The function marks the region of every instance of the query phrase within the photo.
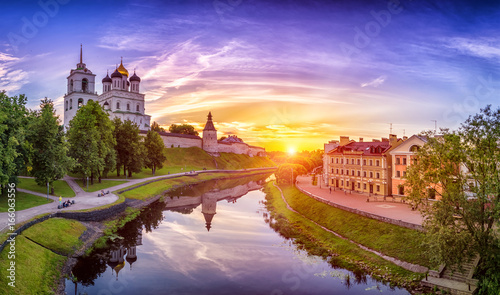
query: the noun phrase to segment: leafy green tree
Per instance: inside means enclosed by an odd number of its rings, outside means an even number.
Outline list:
[[[295,183],[297,176],[300,175],[307,173],[307,170],[302,165],[298,164],[292,164],[286,163],[288,164],[281,164],[278,168],[275,174],[276,175],[277,183],[280,184],[289,184],[293,181],[293,183]],[[293,180],[292,179],[293,176]]]
[[[145,152],[146,152],[145,157],[145,163],[146,167],[151,168],[153,176],[155,175],[156,169],[161,169],[166,158],[164,150],[165,149],[163,141],[161,137],[156,131],[150,130],[147,134],[144,140]]]
[[[151,130],[157,132],[165,132],[166,130],[162,127],[155,121],[154,120],[151,126]]]
[[[407,180],[409,197],[415,205],[419,205],[425,217],[424,225],[427,231],[430,255],[439,263],[459,264],[479,253],[481,260],[478,272],[482,278],[480,292],[487,294],[497,294],[499,289],[493,290],[491,286],[500,286],[500,275],[492,276],[492,273],[497,273],[500,265],[500,242],[499,237],[500,219],[500,110],[492,110],[489,105],[479,113],[467,119],[455,133],[444,129],[441,136],[433,136],[427,132],[427,143],[417,152],[416,161],[409,166]],[[440,199],[431,206],[426,205],[430,190]]]
[[[111,169],[114,165],[114,152],[115,140],[113,136],[113,125],[108,116],[97,102],[89,99],[88,103],[80,108],[75,116],[70,122],[70,127],[68,131],[68,141],[70,144],[70,154],[76,161],[74,172],[82,174],[84,176],[90,176],[91,183],[93,184],[94,177],[98,177],[100,182],[103,174]]]
[[[34,155],[32,159],[32,174],[35,178],[36,183],[44,186],[47,182],[51,187],[55,180],[60,179],[74,166],[74,160],[68,156],[69,145],[66,140],[63,130],[63,126],[59,125],[59,120],[55,113],[53,102],[46,98],[42,100],[40,105],[41,109],[36,114],[30,126],[28,133],[28,139],[32,146]]]
[[[169,127],[169,131],[172,133],[182,134],[195,135],[197,136],[199,134],[194,128],[192,125],[186,124],[176,125],[178,124],[173,124]]]
[[[113,120],[114,129],[115,127],[114,135],[116,142],[115,148],[117,157],[116,166],[117,174],[119,177],[120,169],[123,167],[124,174],[128,172],[128,177],[132,177],[132,173],[137,173],[142,171],[142,167],[144,167],[144,158],[145,152],[144,143],[142,142],[142,138],[139,134],[139,129],[138,125],[129,120],[122,121],[118,117]]]
[[[3,192],[5,185],[11,182],[18,183],[17,175],[24,171],[29,164],[29,154],[30,148],[26,138],[26,127],[29,122],[29,112],[25,106],[28,99],[23,95],[10,97],[6,95],[5,91],[0,92],[0,184]]]

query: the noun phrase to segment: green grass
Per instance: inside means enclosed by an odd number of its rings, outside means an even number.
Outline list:
[[[15,199],[15,207],[16,211],[20,211],[37,206],[47,204],[53,202],[52,198],[47,200],[47,199],[43,197],[38,196],[22,192],[16,192]],[[0,196],[0,212],[5,212],[9,209],[7,196]]]
[[[215,157],[218,164],[219,169],[232,170],[237,170],[247,168],[275,167],[275,165],[269,158],[265,157],[251,157],[247,155],[240,154],[226,153],[220,153],[220,157]]]
[[[94,185],[91,185],[89,180],[88,192],[92,192],[99,191],[114,186],[122,184],[128,182],[126,181],[122,181],[108,180],[102,179],[100,184],[98,181],[94,181]],[[82,179],[75,179],[75,182],[85,191],[87,191],[86,181],[84,183]]]
[[[67,183],[63,180],[58,180],[53,182],[54,192],[55,196],[61,196],[65,198],[70,198],[75,196],[74,192]],[[30,178],[19,178],[18,188],[20,188],[28,190],[45,194],[47,193],[47,189],[46,185],[44,186],[40,186],[36,183],[34,179]]]
[[[287,186],[282,186],[283,192],[289,205],[303,215],[333,231],[349,239],[390,256],[412,263],[430,267],[432,266],[430,260],[425,256],[424,233],[414,230],[402,227],[368,218],[336,208],[315,200],[299,191],[295,187]]]
[[[15,259],[12,260],[8,259],[8,248],[5,248],[0,255],[0,275],[1,279],[0,290],[0,294],[22,295],[35,294],[54,294],[52,290],[57,286],[61,268],[66,261],[66,257],[58,255],[28,240],[22,235],[16,237],[15,250]],[[15,261],[16,273],[16,283],[15,288],[8,286],[6,277],[8,274],[7,270],[10,266],[10,261]]]
[[[307,250],[311,254],[329,258],[330,263],[336,267],[348,269],[355,272],[362,271],[371,275],[374,277],[383,281],[388,281],[393,285],[405,287],[413,287],[418,286],[423,275],[410,272],[394,264],[389,262],[370,252],[363,250],[356,245],[348,241],[335,236],[331,233],[324,230],[306,218],[298,214],[287,209],[285,204],[281,198],[280,192],[270,183],[266,183],[264,190],[266,194],[267,206],[271,213],[274,220],[270,225],[282,235],[293,240],[299,247]]]
[[[66,255],[71,254],[77,247],[81,246],[81,242],[79,238],[87,228],[82,224],[75,220],[60,218],[51,218],[29,228],[21,234],[45,247]]]

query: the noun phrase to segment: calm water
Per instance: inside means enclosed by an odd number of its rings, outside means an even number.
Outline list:
[[[265,199],[264,193],[259,190],[265,178],[242,179],[210,182],[177,191],[166,197],[164,203],[154,203],[135,220],[129,223],[118,232],[119,237],[109,249],[96,250],[89,257],[80,260],[72,271],[79,283],[66,280],[66,294],[141,294],[334,294],[410,294],[404,289],[393,289],[364,275],[332,267],[329,263],[318,257],[308,255],[305,251],[299,250],[290,240],[286,240],[270,228],[268,213],[263,203]]]

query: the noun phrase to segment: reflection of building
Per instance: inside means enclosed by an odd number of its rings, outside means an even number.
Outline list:
[[[118,280],[118,275],[120,270],[124,268],[126,264],[125,261],[129,263],[130,269],[132,269],[132,265],[137,259],[136,251],[136,247],[142,245],[142,228],[138,228],[138,235],[136,240],[133,246],[126,248],[121,245],[118,249],[112,250],[110,252],[111,257],[108,261],[108,266],[110,266],[111,270],[116,273],[116,280]]]
[[[201,196],[202,202],[202,212],[205,218],[207,231],[209,231],[211,227],[211,224],[213,217],[216,213],[216,208],[218,191],[216,191],[212,192],[206,193]]]

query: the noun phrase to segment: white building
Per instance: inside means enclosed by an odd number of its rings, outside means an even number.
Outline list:
[[[82,48],[80,51],[80,62],[77,64],[76,69],[72,69],[67,79],[67,92],[64,97],[64,125],[65,129],[69,129],[69,123],[76,114],[79,108],[86,104],[91,99],[97,102],[108,112],[111,120],[117,117],[123,120],[130,120],[138,125],[140,130],[149,130],[151,116],[145,114],[145,95],[140,93],[140,85],[141,79],[134,73],[129,79],[129,74],[122,61],[119,66],[111,75],[107,74],[102,80],[103,87],[102,94],[99,96],[95,90],[95,76],[86,66],[82,59]]]

